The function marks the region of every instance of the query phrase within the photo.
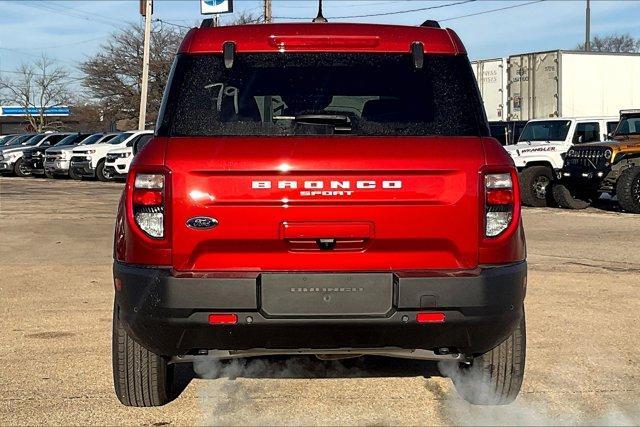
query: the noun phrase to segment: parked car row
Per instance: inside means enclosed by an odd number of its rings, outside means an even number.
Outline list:
[[[523,127],[516,143],[510,146],[511,135],[521,126],[522,122],[490,123],[492,135],[502,142],[518,169],[521,187],[521,200],[524,205],[538,207],[555,205],[566,208],[578,209],[587,207],[604,193],[617,198],[622,209],[628,212],[640,213],[640,110],[622,110],[619,117],[552,118],[529,120]]]
[[[490,122],[491,135],[501,142],[514,161],[519,173],[522,203],[527,206],[542,207],[553,205],[574,209],[586,208],[604,193],[617,197],[621,207],[627,212],[640,213],[640,110],[622,110],[619,117],[558,118],[536,119],[528,121]],[[141,146],[152,138],[153,131],[130,131],[117,133],[55,133],[8,135],[0,137],[0,173],[20,176],[43,175],[49,178],[68,176],[74,179],[93,178],[103,181],[125,178],[134,154],[134,145]]]
[[[104,181],[126,177],[133,157],[134,146],[141,146],[153,137],[153,131],[131,131],[111,133],[54,133],[7,135],[0,138],[0,174],[12,174],[23,177],[34,175],[39,175],[51,178],[68,176],[74,179],[93,178]]]

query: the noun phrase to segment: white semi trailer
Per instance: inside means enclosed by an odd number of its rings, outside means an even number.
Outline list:
[[[617,116],[620,110],[640,107],[640,54],[608,53],[556,50],[552,51],[528,53],[511,56],[507,58],[473,61],[472,64],[484,102],[489,120],[528,120],[542,118],[600,116]]]
[[[507,58],[497,58],[491,59],[475,61],[471,63],[474,74],[477,80],[478,85],[484,104],[488,120],[491,121],[501,121],[506,120],[507,92]]]

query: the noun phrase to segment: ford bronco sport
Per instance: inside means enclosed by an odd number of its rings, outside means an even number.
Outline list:
[[[465,48],[454,32],[435,25],[416,27],[358,24],[267,24],[209,28],[206,24],[187,33],[171,69],[154,138],[138,153],[131,166],[117,215],[114,244],[113,372],[117,396],[125,406],[160,406],[175,397],[172,388],[174,364],[206,357],[223,359],[264,355],[313,354],[326,358],[374,355],[444,361],[458,373],[451,376],[458,391],[468,401],[480,404],[505,404],[514,400],[521,386],[525,359],[524,302],[527,272],[517,173],[510,157],[488,131],[488,125]]]
[[[562,171],[562,182],[553,189],[555,200],[562,207],[573,209],[582,209],[587,207],[603,193],[617,196],[618,201],[623,210],[633,213],[640,213],[640,110],[622,110],[620,117],[620,121],[609,141],[587,144],[571,147],[567,153]]]

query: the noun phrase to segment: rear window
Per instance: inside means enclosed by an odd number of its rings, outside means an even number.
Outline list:
[[[312,135],[410,136],[435,135],[464,136],[487,135],[488,129],[471,69],[465,56],[425,55],[423,69],[415,69],[410,54],[319,53],[236,54],[232,68],[226,69],[221,55],[179,55],[176,60],[173,79],[166,93],[157,135],[179,136]]]

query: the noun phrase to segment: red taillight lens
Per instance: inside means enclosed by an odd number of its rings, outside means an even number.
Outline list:
[[[423,312],[421,313],[417,313],[416,318],[417,323],[444,323],[446,317],[445,313],[439,312]]]
[[[485,237],[496,237],[506,230],[510,225],[513,218],[514,204],[515,199],[513,191],[513,185],[512,178],[510,173],[495,173],[485,175]]]
[[[238,316],[236,314],[228,313],[219,313],[215,314],[209,314],[209,323],[213,325],[218,325],[237,324],[238,320]]]
[[[136,223],[148,236],[155,238],[164,238],[164,200],[165,178],[165,174],[158,174],[140,173],[135,176],[132,196],[133,212]]]
[[[514,199],[512,189],[487,189],[486,197],[486,201],[487,205],[509,205],[513,204]]]
[[[163,195],[161,190],[141,190],[135,189],[133,195],[133,204],[136,206],[159,206],[163,204]]]

